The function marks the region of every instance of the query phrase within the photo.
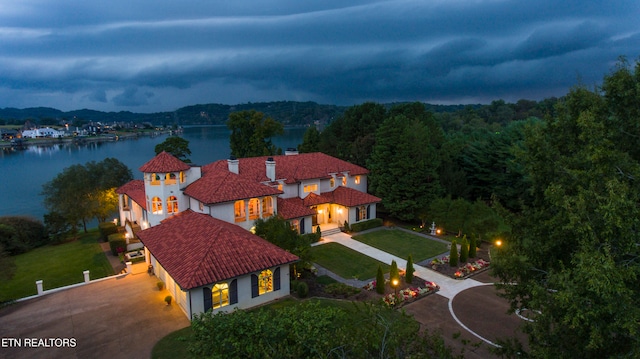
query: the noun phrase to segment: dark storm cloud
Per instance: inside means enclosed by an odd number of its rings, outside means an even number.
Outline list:
[[[0,106],[48,105],[64,109],[87,108],[114,110],[159,111],[202,102],[236,103],[275,100],[309,100],[328,103],[351,104],[369,100],[385,101],[421,100],[440,103],[485,102],[500,98],[512,101],[522,98],[536,99],[563,94],[580,80],[587,84],[599,82],[621,54],[632,60],[640,56],[640,3],[636,1],[519,1],[497,0],[311,2],[291,1],[178,2],[165,0],[149,2],[116,0],[108,2],[13,0],[0,7],[0,92],[7,101]]]

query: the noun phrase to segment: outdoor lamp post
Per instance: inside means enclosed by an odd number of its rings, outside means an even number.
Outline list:
[[[391,283],[394,288],[396,298],[398,295],[398,286],[399,282],[397,278],[393,278]]]

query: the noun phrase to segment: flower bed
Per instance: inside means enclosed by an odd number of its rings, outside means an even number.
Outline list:
[[[459,266],[451,267],[449,263],[449,255],[441,257],[423,263],[419,263],[437,272],[455,279],[463,279],[485,270],[489,267],[490,263],[489,258],[489,245],[483,242],[477,250],[476,258],[470,258],[467,263],[459,263]]]
[[[424,287],[409,287],[398,290],[396,296],[396,292],[385,295],[382,299],[385,304],[390,307],[397,307],[403,304],[413,301],[430,293],[435,293],[440,287],[434,282],[426,281],[424,283]],[[376,281],[373,281],[366,284],[363,288],[368,291],[375,291],[376,287]],[[384,283],[388,283],[387,279]]]

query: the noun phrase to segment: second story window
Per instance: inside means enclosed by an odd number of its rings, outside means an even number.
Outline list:
[[[260,203],[258,199],[257,198],[253,198],[249,200],[249,219],[254,220],[259,218],[260,216]]]
[[[176,184],[177,182],[175,173],[167,173],[165,179],[165,184],[170,185]]]
[[[245,204],[244,200],[240,200],[235,202],[234,206],[235,218],[235,222],[241,222],[246,220]]]
[[[174,196],[169,196],[167,200],[167,209],[168,213],[178,213],[178,202],[176,197]]]
[[[152,206],[152,213],[155,214],[163,214],[162,201],[159,197],[155,196],[157,197],[153,197],[151,202]]]
[[[354,184],[360,184],[360,176],[355,176],[354,182],[356,183]]]
[[[268,217],[272,215],[273,215],[273,201],[272,197],[265,197],[263,198],[262,199],[262,211],[263,217]]]
[[[317,184],[311,184],[309,185],[305,185],[304,188],[304,192],[306,193],[313,192],[317,191]]]

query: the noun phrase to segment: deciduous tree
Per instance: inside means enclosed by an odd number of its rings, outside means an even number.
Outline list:
[[[272,143],[271,138],[276,135],[282,134],[284,130],[282,124],[269,117],[265,117],[264,113],[253,110],[230,113],[227,123],[227,127],[231,130],[230,143],[231,155],[238,158],[259,156],[274,155],[282,151]]]
[[[154,148],[156,155],[164,151],[171,154],[175,157],[181,160],[186,163],[191,163],[191,160],[187,157],[191,155],[189,147],[189,141],[185,139],[178,136],[171,136],[161,143],[157,144]]]

